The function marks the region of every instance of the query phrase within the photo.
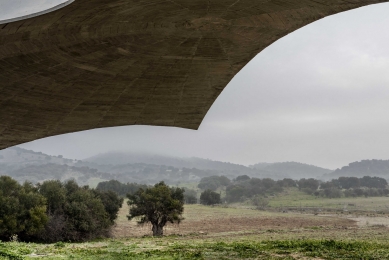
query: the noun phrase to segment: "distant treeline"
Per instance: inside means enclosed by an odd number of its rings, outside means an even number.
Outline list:
[[[111,180],[109,181],[99,182],[96,188],[97,190],[106,191],[110,191],[114,192],[119,195],[119,196],[124,197],[128,194],[133,194],[139,190],[141,188],[146,189],[148,186],[144,184],[130,183],[122,183],[116,180]]]
[[[369,176],[377,176],[386,177],[389,170],[389,160],[378,160],[372,159],[374,160],[363,160],[359,162],[355,162],[351,163],[347,166],[345,166],[340,169],[338,169],[331,173],[325,175],[325,177],[330,178],[335,178],[345,176],[351,177],[352,176],[356,177]]]
[[[145,189],[151,187],[149,186],[144,184],[130,183],[122,183],[116,180],[111,180],[109,181],[99,182],[96,189],[102,191],[109,191],[114,192],[121,197],[125,197],[129,194],[133,194],[139,190],[141,188],[145,190]],[[185,189],[184,196],[186,205],[187,204],[196,204],[197,202],[197,191],[190,189]]]
[[[231,180],[224,176],[214,176],[203,178],[198,185],[198,188],[205,190],[210,190],[214,191],[225,186],[226,194],[225,198],[227,202],[236,202],[241,201],[247,198],[251,198],[258,195],[263,196],[271,195],[282,192],[287,187],[296,187],[305,193],[323,197],[335,198],[336,197],[379,196],[385,196],[389,194],[389,190],[387,188],[388,183],[384,178],[365,176],[361,178],[351,177],[342,177],[327,182],[323,182],[312,178],[296,180],[286,178],[278,181],[268,178],[261,179],[257,178],[252,178],[246,175],[242,175],[232,180]]]
[[[345,197],[358,197],[362,196],[369,197],[386,196],[389,194],[389,190],[387,188],[388,183],[385,179],[378,177],[365,176],[361,178],[353,177],[341,177],[325,182],[321,182],[317,180],[313,179],[302,179],[297,182],[298,188],[308,194],[312,194],[316,196],[332,198]]]
[[[276,181],[272,179],[268,178],[263,179],[255,178],[251,178],[247,175],[243,175],[236,178],[237,179],[232,180],[231,184],[226,187],[226,200],[229,202],[236,202],[244,200],[247,198],[251,198],[258,195],[264,196],[271,195],[282,192],[286,187],[292,187],[296,186],[295,180],[289,179],[285,179]]]
[[[88,240],[100,237],[107,237],[110,233],[110,229],[113,225],[120,207],[122,206],[123,199],[118,197],[115,192],[91,189],[87,186],[81,187],[74,181],[61,182],[57,180],[46,181],[41,184],[34,185],[30,183],[26,182],[22,185],[15,180],[8,176],[0,176],[0,240],[9,240],[10,236],[15,236],[24,241],[43,241],[47,242],[66,241],[81,241]]]

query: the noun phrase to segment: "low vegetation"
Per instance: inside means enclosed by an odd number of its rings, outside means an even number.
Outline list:
[[[232,242],[212,241],[198,242],[200,241],[193,241],[190,237],[185,241],[176,241],[176,237],[167,237],[162,240],[147,238],[132,240],[119,240],[90,243],[82,245],[66,243],[47,245],[18,243],[0,243],[0,259],[32,259],[40,256],[46,259],[103,259],[107,260],[134,259],[235,259],[304,259],[304,257],[310,259],[387,259],[389,252],[389,245],[385,243],[354,241],[320,240],[312,240],[308,239],[300,240],[260,241],[236,241]]]

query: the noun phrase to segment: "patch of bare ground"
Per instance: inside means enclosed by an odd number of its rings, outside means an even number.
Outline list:
[[[382,217],[372,216],[374,217],[368,216],[349,216],[348,219],[356,221],[356,222],[359,227],[372,226],[380,226],[384,228],[385,228],[389,227],[389,217],[385,216],[386,217]]]
[[[197,205],[194,206],[190,205],[185,207],[184,221],[179,225],[168,224],[165,228],[164,235],[180,234],[182,235],[195,234],[203,236],[205,235],[215,237],[226,235],[233,236],[239,236],[244,234],[283,233],[289,233],[289,235],[296,235],[302,232],[306,235],[324,232],[331,230],[352,230],[357,228],[356,221],[350,219],[331,216],[319,216],[296,214],[271,213],[247,209],[237,209],[201,206]],[[117,238],[128,237],[137,237],[151,234],[151,226],[147,225],[139,226],[135,220],[128,221],[125,215],[129,212],[126,204],[120,211],[116,226],[113,230],[113,236]]]

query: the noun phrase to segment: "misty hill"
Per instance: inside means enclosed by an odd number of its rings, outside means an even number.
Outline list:
[[[274,164],[272,163],[261,162],[253,165],[248,166],[251,168],[259,169],[263,169],[270,165]]]
[[[146,184],[155,184],[156,182],[163,181],[170,184],[174,184],[180,182],[188,182],[199,181],[202,177],[225,173],[213,170],[204,170],[193,168],[178,167],[154,164],[142,163],[142,161],[152,162],[153,160],[137,160],[137,157],[132,157],[131,163],[119,164],[101,164],[85,161],[67,159],[62,156],[53,156],[16,147],[0,150],[0,175],[9,175],[20,182],[29,181],[35,183],[44,181],[50,179],[58,179],[62,181],[70,179],[74,179],[81,185],[89,185],[93,187],[99,182],[114,179],[124,183],[129,182],[134,182]],[[190,164],[178,163],[180,158],[172,158],[159,156],[158,160],[154,160],[157,164],[161,158],[166,162],[171,162],[176,165],[194,165]],[[241,172],[235,168],[236,171],[235,175]],[[121,160],[116,163],[125,161],[118,155]],[[202,161],[200,160],[194,159],[193,161]],[[103,162],[111,162],[106,160]],[[244,169],[246,167],[240,166]],[[207,162],[212,164],[213,162]]]
[[[21,182],[28,180],[35,183],[50,179],[58,179],[63,180],[74,179],[81,185],[89,185],[93,187],[99,182],[114,179],[123,183],[132,182],[143,184],[154,184],[159,181],[164,181],[169,184],[174,184],[186,182],[198,182],[201,178],[216,175],[223,175],[231,179],[241,175],[260,178],[271,178],[275,180],[286,178],[298,179],[302,177],[316,177],[327,172],[326,169],[298,163],[263,163],[248,167],[242,165],[199,158],[183,158],[137,153],[113,152],[98,155],[82,161],[63,158],[63,156],[53,156],[16,147],[0,150],[0,175],[8,175]]]
[[[72,165],[76,162],[75,160],[63,158],[63,156],[51,156],[40,152],[36,152],[17,147],[12,147],[0,151],[0,171],[8,171],[17,169],[25,167],[27,165],[39,165],[51,163],[56,164],[62,165],[66,164],[68,165]]]
[[[171,166],[181,169],[183,168],[204,170],[207,171],[213,171],[215,175],[224,175],[232,179],[240,175],[247,175],[252,177],[267,178],[271,178],[276,180],[286,178],[298,179],[303,178],[314,178],[333,171],[332,170],[306,164],[294,162],[268,163],[259,163],[249,167],[242,165],[193,157],[189,158],[182,158],[131,152],[111,152],[94,156],[76,164],[77,165],[83,164],[90,167],[94,167],[102,171],[113,171],[111,165],[124,165],[136,163],[140,163]]]
[[[97,183],[103,180],[107,180],[113,177],[111,174],[98,172],[96,169],[92,169],[87,167],[76,167],[72,166],[49,163],[50,164],[34,165],[28,165],[24,167],[16,169],[12,171],[5,172],[1,171],[0,175],[5,174],[10,176],[16,180],[20,182],[28,181],[34,183],[42,182],[46,180],[58,179],[59,180],[64,181],[72,179],[76,180],[78,184],[83,185],[89,185],[93,187],[97,185]]]
[[[253,168],[258,169],[265,171],[274,173],[281,174],[288,176],[293,179],[310,178],[314,178],[332,172],[332,170],[319,167],[302,163],[294,162],[281,162],[277,163],[261,163],[250,166]]]
[[[126,164],[141,163],[159,165],[171,166],[179,168],[195,168],[204,170],[233,171],[246,172],[244,171],[252,172],[250,168],[242,165],[225,162],[216,161],[194,157],[188,158],[183,158],[167,156],[152,154],[141,153],[127,152],[111,152],[107,153],[101,154],[83,160],[83,162],[88,162],[96,164],[105,165],[121,165]]]
[[[327,180],[331,179],[335,179],[341,177],[361,177],[366,176],[377,177],[381,177],[389,180],[389,160],[361,160],[363,161],[350,163],[348,166],[345,166],[330,173],[323,175],[323,178]]]

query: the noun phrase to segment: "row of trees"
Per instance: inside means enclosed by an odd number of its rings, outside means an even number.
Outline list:
[[[122,183],[116,180],[109,180],[111,181],[106,181],[98,183],[96,189],[102,191],[112,191],[119,195],[119,196],[124,197],[128,194],[133,194],[141,188],[146,189],[148,186],[144,184],[130,183]]]
[[[255,196],[263,196],[270,195],[282,192],[286,187],[296,187],[296,182],[291,179],[286,179],[275,181],[269,178],[262,179],[256,178],[251,178],[246,175],[238,176],[230,185],[226,187],[226,200],[229,202],[237,202],[243,200],[247,198],[251,198]]]
[[[74,181],[63,182],[52,180],[43,182],[42,184],[33,185],[27,182],[22,185],[8,176],[0,176],[0,239],[7,240],[10,236],[17,235],[21,240],[28,241],[43,241],[47,242],[64,241],[80,241],[87,240],[99,237],[109,236],[110,229],[113,225],[123,201],[117,194],[111,191],[102,191],[91,189],[87,186],[81,187]]]
[[[229,179],[225,176],[211,176],[209,177],[205,177],[201,179],[197,187],[203,190],[210,190],[214,191],[220,187],[225,186],[227,186],[231,184],[231,180]]]
[[[33,185],[27,182],[21,185],[9,176],[0,176],[0,239],[6,240],[15,235],[23,241],[43,241],[47,242],[66,241],[82,241],[109,236],[110,227],[113,225],[123,201],[112,188],[123,192],[123,187],[136,187],[136,191],[127,192],[128,203],[130,207],[128,219],[138,218],[138,224],[152,223],[153,236],[163,236],[163,228],[168,223],[180,223],[183,219],[182,214],[184,209],[183,205],[187,199],[193,199],[197,202],[195,191],[191,190],[185,196],[185,190],[177,187],[170,187],[161,182],[153,186],[139,186],[120,183],[116,181],[107,182],[98,189],[91,189],[87,186],[80,187],[76,182],[72,180],[63,183],[57,180],[46,181],[41,184]],[[220,204],[220,194],[207,189],[199,197],[203,205]]]
[[[308,194],[312,194],[318,196],[331,198],[348,197],[358,197],[362,196],[369,197],[385,196],[389,195],[389,190],[386,188],[388,184],[386,180],[379,177],[375,177],[365,176],[361,178],[351,177],[342,177],[325,182],[321,182],[317,180],[313,179],[302,179],[297,182],[299,189],[307,193]]]
[[[226,201],[231,202],[237,202],[245,199],[250,198],[275,194],[283,191],[284,188],[289,187],[297,187],[302,191],[308,194],[313,194],[317,196],[329,197],[331,198],[345,196],[385,196],[389,194],[389,190],[386,188],[388,184],[384,178],[366,176],[361,178],[351,177],[342,177],[327,182],[323,182],[313,178],[296,180],[285,178],[286,179],[276,181],[269,178],[262,179],[256,178],[252,178],[246,175],[242,175],[232,180],[231,180],[224,176],[214,176],[203,178],[198,185],[200,189],[215,191],[221,188],[226,190]]]

